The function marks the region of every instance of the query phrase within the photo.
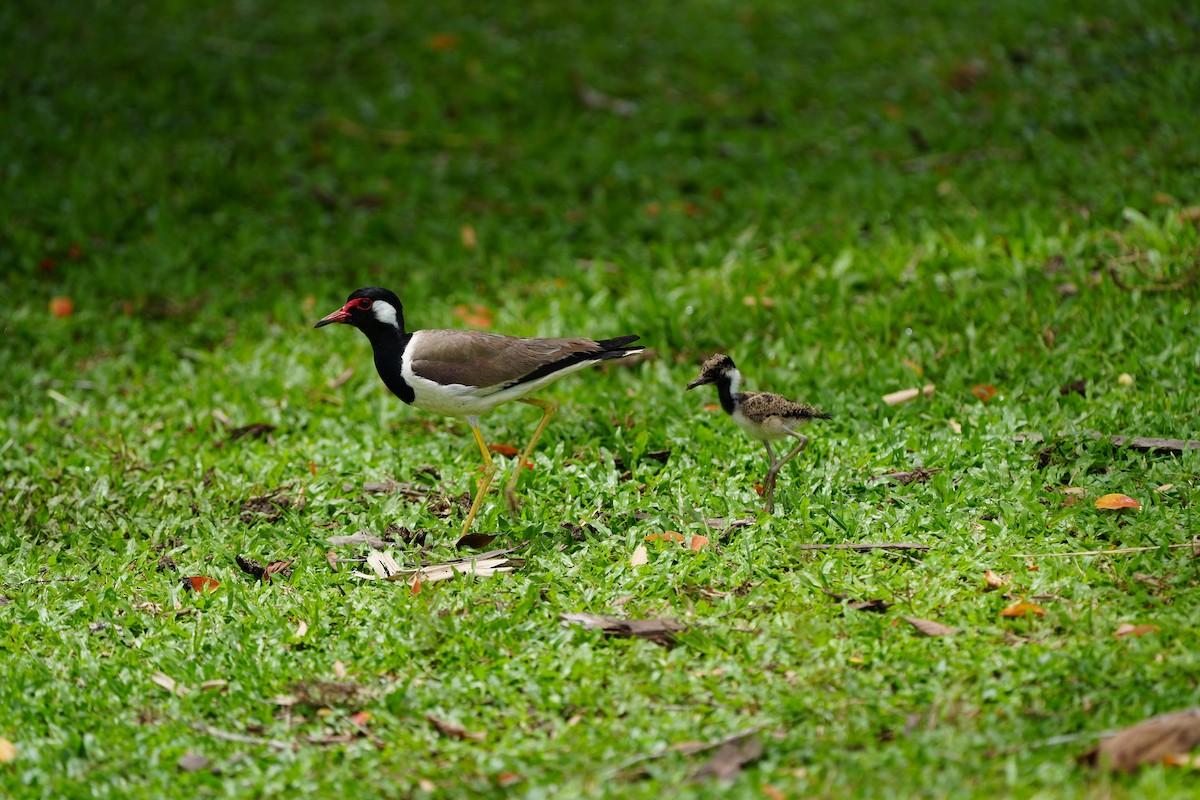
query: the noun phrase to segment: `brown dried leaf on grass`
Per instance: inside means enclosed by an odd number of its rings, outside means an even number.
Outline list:
[[[919,466],[910,471],[896,472],[872,476],[867,480],[872,481],[890,480],[903,485],[907,485],[913,483],[926,483],[933,476],[942,471],[941,467],[929,469],[924,467]]]
[[[269,582],[274,575],[280,574],[284,577],[290,577],[292,560],[282,560],[270,562],[265,566],[257,560],[240,554],[235,557],[235,561],[242,571],[263,582]]]
[[[1116,638],[1120,639],[1131,636],[1137,638],[1139,638],[1145,635],[1159,632],[1159,627],[1152,624],[1142,624],[1134,625],[1130,623],[1121,623],[1115,630],[1113,634]]]
[[[586,629],[601,630],[604,634],[620,637],[644,638],[667,647],[674,645],[676,641],[675,633],[686,629],[686,625],[675,620],[667,618],[655,619],[624,619],[616,617],[592,614],[583,612],[560,613],[563,625],[568,627],[573,624],[578,624]]]
[[[989,591],[1001,588],[1009,584],[1009,580],[990,569],[987,569],[984,575],[985,587],[985,591]]]
[[[440,733],[445,736],[465,741],[474,741],[481,742],[486,739],[486,731],[469,731],[460,724],[437,717],[431,714],[426,714],[426,720]]]
[[[357,708],[375,697],[375,691],[369,687],[349,681],[301,681],[290,687],[288,696],[292,704],[301,704],[316,708],[347,707]]]
[[[250,525],[260,521],[271,523],[277,521],[285,511],[294,507],[298,509],[303,508],[303,496],[294,500],[284,492],[291,487],[286,485],[273,489],[265,494],[253,497],[243,502],[239,509],[239,518],[245,524]]]
[[[227,441],[232,442],[245,438],[252,439],[269,439],[269,435],[277,428],[272,424],[259,422],[237,427],[230,430]]]
[[[880,613],[885,612],[892,604],[880,598],[876,598],[864,600],[850,600],[849,596],[826,589],[822,589],[822,592],[834,599],[840,601],[847,601],[847,607],[853,610]]]
[[[1000,613],[1000,617],[1013,618],[1032,616],[1045,616],[1046,610],[1039,605],[1024,600],[1020,600],[1013,603],[1003,609]]]
[[[1193,708],[1152,718],[1125,729],[1105,740],[1078,758],[1081,762],[1116,771],[1131,772],[1142,765],[1164,762],[1171,763],[1173,758],[1185,756],[1200,743],[1200,708]]]
[[[460,537],[455,543],[454,548],[459,549],[467,548],[474,549],[481,549],[490,545],[500,535],[478,532],[473,532]]]
[[[211,760],[193,751],[188,751],[177,760],[177,767],[183,772],[189,773],[201,771],[211,766]]]
[[[912,617],[902,617],[903,620],[913,626],[917,631],[926,636],[933,637],[950,636],[958,633],[958,630],[935,621]]]
[[[730,780],[747,765],[759,760],[763,755],[763,746],[758,733],[752,733],[741,737],[727,741],[720,747],[710,760],[692,774],[690,781],[697,782],[712,778],[719,780]]]

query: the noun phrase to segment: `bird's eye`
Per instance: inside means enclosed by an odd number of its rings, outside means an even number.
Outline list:
[[[357,302],[357,307],[363,310],[368,310],[371,308],[373,301],[369,298],[360,298]]]

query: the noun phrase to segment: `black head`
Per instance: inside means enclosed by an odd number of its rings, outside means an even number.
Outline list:
[[[737,369],[732,358],[724,354],[714,354],[703,363],[700,375],[687,386],[688,390],[704,385],[717,382],[721,377],[732,378]]]
[[[394,331],[404,334],[403,311],[399,298],[391,291],[380,287],[362,287],[351,293],[343,307],[319,320],[314,327],[319,328],[332,323],[348,324],[358,328],[370,336],[373,331]]]

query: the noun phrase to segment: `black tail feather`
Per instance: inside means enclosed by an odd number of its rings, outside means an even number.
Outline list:
[[[643,348],[639,346],[631,347],[626,346],[640,338],[636,335],[628,335],[595,342],[601,349],[574,353],[553,363],[547,364],[516,380],[508,382],[504,388],[532,382],[582,362],[615,359],[640,352]]]

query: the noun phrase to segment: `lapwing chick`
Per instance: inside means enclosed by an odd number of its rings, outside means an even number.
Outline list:
[[[527,396],[559,378],[603,361],[633,356],[644,348],[630,345],[640,337],[631,335],[601,340],[582,338],[521,338],[469,330],[427,330],[406,332],[401,301],[392,291],[378,287],[363,287],[352,292],[343,307],[316,322],[317,328],[334,323],[349,324],[359,329],[370,340],[378,373],[387,388],[405,403],[429,412],[464,419],[470,427],[486,466],[461,533],[468,533],[497,470],[480,431],[479,416],[504,403],[516,400],[542,409],[542,416],[505,488],[505,498],[511,514],[518,510],[515,489],[519,473],[558,407],[557,402]]]
[[[763,484],[767,513],[773,512],[773,498],[777,474],[781,467],[807,447],[808,438],[797,431],[813,419],[831,420],[831,415],[807,404],[795,402],[777,394],[765,392],[740,392],[742,376],[731,357],[717,353],[704,362],[700,375],[687,386],[688,390],[707,384],[716,384],[721,407],[749,437],[764,444],[769,462],[769,468]],[[796,446],[777,460],[770,442],[788,437],[798,440]]]

